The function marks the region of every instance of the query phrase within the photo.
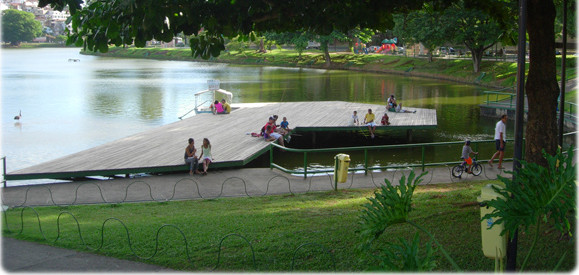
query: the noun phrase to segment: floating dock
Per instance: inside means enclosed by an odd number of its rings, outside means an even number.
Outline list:
[[[287,117],[291,128],[296,132],[339,131],[366,130],[367,126],[348,126],[348,122],[354,110],[356,110],[361,123],[368,109],[372,109],[378,123],[385,111],[385,105],[333,101],[311,102],[262,103],[233,104],[234,110],[227,115],[200,114],[166,125],[44,163],[5,174],[5,180],[50,179],[69,179],[93,176],[109,176],[142,173],[157,173],[183,171],[188,171],[188,167],[184,163],[184,154],[188,138],[193,137],[199,154],[203,138],[208,138],[211,142],[214,161],[210,167],[242,167],[269,150],[269,143],[262,138],[253,137],[247,133],[260,131],[261,127],[267,123],[269,116],[278,114],[280,123],[283,116]],[[396,128],[400,130],[433,129],[437,127],[436,110],[410,107],[409,110],[416,110],[416,113],[400,113],[388,112],[391,125],[377,127],[376,131],[383,127]]]

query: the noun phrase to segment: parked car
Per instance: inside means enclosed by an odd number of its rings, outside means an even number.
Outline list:
[[[320,49],[321,44],[318,42],[313,41],[309,41],[307,46],[306,49]]]

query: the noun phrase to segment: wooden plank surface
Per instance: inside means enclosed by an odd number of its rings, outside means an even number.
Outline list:
[[[381,105],[335,101],[324,102],[301,102],[236,104],[232,106],[240,108],[227,115],[199,114],[179,121],[57,159],[9,173],[7,174],[70,173],[84,171],[113,170],[184,165],[183,157],[188,138],[193,137],[199,154],[203,138],[211,140],[214,162],[235,162],[247,160],[269,145],[261,138],[256,138],[246,133],[258,132],[272,114],[279,114],[279,124],[285,115],[290,123],[290,128],[331,129],[331,127],[348,127],[348,121],[354,110],[358,110],[358,116],[361,123],[369,108],[373,109],[378,123],[385,111],[385,106]],[[386,127],[436,127],[436,111],[431,109],[407,108],[417,113],[400,113],[388,112],[391,125]]]

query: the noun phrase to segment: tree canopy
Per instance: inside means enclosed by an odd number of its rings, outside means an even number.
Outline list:
[[[154,39],[160,41],[169,41],[181,31],[186,35],[194,35],[191,42],[193,55],[205,58],[218,55],[223,48],[224,37],[232,38],[238,35],[247,35],[252,32],[263,33],[267,31],[286,32],[303,30],[320,35],[327,35],[335,31],[346,33],[356,27],[383,30],[393,26],[392,13],[421,8],[423,0],[396,1],[392,0],[375,0],[363,1],[355,0],[333,1],[305,0],[271,1],[237,0],[154,0],[132,1],[91,1],[84,8],[80,6],[81,0],[41,0],[38,5],[43,6],[50,4],[53,8],[62,9],[66,4],[70,6],[72,29],[68,42],[80,46],[84,46],[91,50],[106,52],[111,44],[117,45],[134,44],[138,47],[144,46],[146,42]],[[207,31],[198,36],[200,30]],[[442,4],[446,1],[436,0]]]
[[[5,42],[9,42],[13,45],[16,46],[23,42],[31,41],[38,36],[42,34],[42,25],[39,21],[35,20],[35,16],[31,13],[12,9],[2,11],[2,40]]]

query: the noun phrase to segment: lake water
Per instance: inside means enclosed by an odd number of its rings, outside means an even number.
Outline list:
[[[7,170],[12,171],[71,154],[124,137],[176,121],[193,107],[195,92],[206,89],[208,79],[220,80],[222,88],[234,93],[234,103],[338,100],[369,103],[384,103],[391,93],[407,107],[433,108],[437,110],[438,129],[417,134],[415,142],[458,141],[468,138],[474,140],[493,139],[495,119],[480,118],[478,105],[483,102],[483,88],[435,80],[374,73],[310,69],[246,66],[193,62],[106,58],[80,55],[78,48],[49,48],[44,49],[6,49],[1,51],[2,73],[2,146],[0,155],[7,157]],[[300,166],[301,157],[287,159],[288,166]],[[380,144],[399,143],[399,140],[381,139]],[[512,138],[513,123],[509,123],[508,137]],[[13,119],[22,110],[22,118],[19,122]],[[69,59],[79,59],[81,62],[70,62]],[[270,114],[263,114],[265,122]]]

